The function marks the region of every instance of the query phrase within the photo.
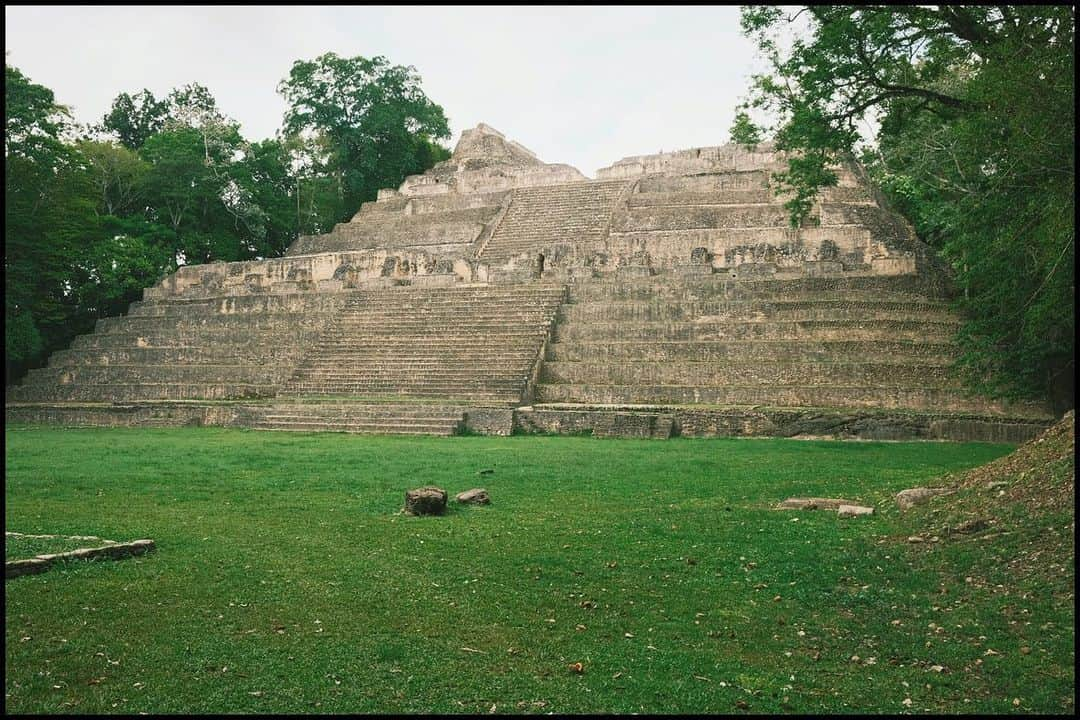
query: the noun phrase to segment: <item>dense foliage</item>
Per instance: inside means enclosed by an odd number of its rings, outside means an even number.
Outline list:
[[[343,58],[329,52],[312,61],[296,61],[278,89],[290,105],[283,122],[287,135],[319,138],[312,156],[313,165],[326,169],[334,179],[342,211],[337,220],[345,221],[362,201],[375,199],[378,189],[397,185],[405,176],[421,172],[449,155],[443,149],[433,144],[431,140],[450,138],[449,127],[441,107],[430,101],[421,90],[419,78],[412,67],[391,66],[385,58]]]
[[[434,141],[450,137],[443,110],[424,95],[413,67],[392,66],[383,58],[340,58],[330,53],[312,62],[298,61],[279,89],[291,104],[278,137],[251,143],[241,135],[239,124],[224,114],[208,89],[195,83],[180,87],[159,100],[150,90],[119,94],[99,125],[78,127],[50,89],[35,83],[15,67],[5,67],[5,310],[6,382],[10,383],[80,333],[90,330],[96,318],[119,314],[148,287],[181,264],[244,260],[280,256],[298,235],[323,232],[355,213],[362,201],[373,199],[379,187],[396,187],[406,175],[423,171],[449,154]]]
[[[994,396],[1036,396],[1050,393],[1061,408],[1073,406],[1074,338],[1074,51],[1075,9],[1070,6],[809,6],[790,15],[777,7],[745,7],[741,25],[772,64],[770,73],[754,77],[752,104],[777,114],[776,141],[779,148],[797,152],[788,172],[781,175],[795,223],[810,213],[814,192],[836,181],[828,166],[857,153],[893,204],[911,220],[921,238],[939,250],[954,270],[966,323],[959,336],[963,353],[958,366],[973,389]],[[859,129],[876,123],[874,142],[861,147]],[[794,31],[796,38],[787,46],[779,38]]]

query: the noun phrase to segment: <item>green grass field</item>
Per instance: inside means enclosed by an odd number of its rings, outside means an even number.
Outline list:
[[[890,499],[895,492],[1001,456],[1012,448],[1004,445],[716,439],[653,441],[552,437],[411,438],[253,432],[216,429],[7,429],[5,526],[8,531],[155,539],[157,552],[133,560],[66,563],[45,573],[6,580],[6,710],[19,713],[178,712],[619,712],[1070,712],[1074,693],[1072,604],[1032,581],[996,580],[1000,568],[975,540],[908,546],[912,516],[900,516]],[[455,508],[443,518],[413,518],[398,514],[406,488],[437,483],[452,494],[481,485],[493,495],[488,507]],[[879,506],[874,517],[843,520],[828,512],[778,512],[770,506],[792,494],[842,497]]]

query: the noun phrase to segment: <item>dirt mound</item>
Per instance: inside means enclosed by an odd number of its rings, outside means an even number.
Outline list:
[[[957,487],[981,490],[996,489],[995,499],[1001,502],[1020,502],[1035,513],[1072,510],[1075,500],[1075,412],[1070,410],[1060,421],[1029,442],[1019,447],[1011,454],[967,472],[955,480],[948,479],[946,483]]]
[[[972,565],[970,582],[980,583],[998,570],[1005,570],[1011,581],[999,576],[997,588],[1038,587],[1060,598],[1071,600],[1073,593],[1075,542],[1075,413],[1070,411],[1057,423],[1007,456],[961,474],[947,476],[934,485],[956,489],[953,493],[936,497],[910,514],[910,531],[922,538],[931,538],[959,548],[981,546],[982,550],[968,556]]]

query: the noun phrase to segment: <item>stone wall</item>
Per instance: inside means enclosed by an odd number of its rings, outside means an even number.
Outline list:
[[[787,435],[880,438],[1021,440],[1049,415],[1041,403],[1011,405],[966,396],[951,373],[957,319],[948,307],[948,271],[903,219],[890,211],[856,165],[838,167],[839,184],[820,193],[804,226],[792,228],[771,176],[785,161],[768,143],[753,149],[727,145],[624,158],[589,180],[569,165],[551,164],[482,124],[464,134],[451,158],[364,203],[351,220],[323,235],[300,238],[281,259],[183,267],[149,289],[124,317],[107,318],[8,392],[8,418],[67,424],[221,424],[284,430],[427,433],[583,432],[601,436]]]

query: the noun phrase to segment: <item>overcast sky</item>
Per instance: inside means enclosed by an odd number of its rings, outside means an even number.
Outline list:
[[[311,59],[330,50],[344,56],[386,56],[391,63],[415,66],[427,96],[444,108],[456,141],[462,131],[483,121],[534,151],[543,161],[569,163],[588,175],[626,156],[723,143],[751,73],[763,69],[750,43],[739,34],[737,7],[135,7],[5,7],[6,62],[55,92],[57,101],[70,107],[77,122],[98,122],[118,93],[148,88],[159,97],[178,86],[197,81],[210,89],[225,113],[239,121],[249,141],[274,136],[286,107],[275,89],[296,59]]]

